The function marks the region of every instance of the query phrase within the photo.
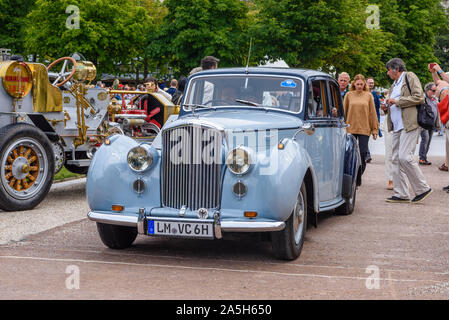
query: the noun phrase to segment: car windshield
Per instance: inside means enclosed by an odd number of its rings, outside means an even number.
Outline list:
[[[272,108],[293,112],[297,112],[301,111],[302,97],[303,92],[302,87],[302,80],[297,78],[273,76],[223,75],[207,76],[200,76],[191,80],[187,89],[184,107],[187,111],[193,106],[198,107],[249,106],[255,107]]]

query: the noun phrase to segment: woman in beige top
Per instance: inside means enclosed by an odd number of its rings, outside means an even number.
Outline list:
[[[368,149],[368,145],[370,134],[376,141],[378,134],[378,121],[375,109],[373,97],[366,83],[365,77],[360,74],[355,76],[348,93],[344,96],[344,110],[346,118],[346,122],[350,125],[347,129],[347,132],[352,134],[358,140],[362,163],[361,165],[362,175],[365,170],[366,164],[366,156]],[[359,174],[357,181],[357,185],[361,185],[361,177]]]

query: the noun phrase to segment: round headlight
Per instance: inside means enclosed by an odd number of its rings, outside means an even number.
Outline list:
[[[152,165],[153,161],[153,157],[151,153],[145,148],[141,146],[138,146],[133,148],[128,152],[127,159],[128,163],[131,169],[138,172],[143,171],[147,169]]]
[[[234,149],[229,152],[226,158],[226,163],[230,171],[235,174],[244,174],[248,172],[251,166],[251,157],[249,152],[245,149],[241,147],[239,147]]]

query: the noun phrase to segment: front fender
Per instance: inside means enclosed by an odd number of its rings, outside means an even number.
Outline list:
[[[131,170],[127,162],[127,155],[130,149],[140,144],[129,137],[122,135],[117,135],[110,138],[111,144],[109,145],[103,144],[97,151],[92,161],[88,172],[86,186],[86,193],[88,204],[91,210],[100,211],[111,211],[112,205],[122,205],[125,207],[124,212],[133,213],[137,214],[139,208],[160,207],[160,185],[159,181],[160,163],[160,154],[149,170],[142,173],[138,173]],[[140,195],[133,190],[133,182],[140,178],[145,184],[145,190]]]
[[[266,219],[279,221],[283,221],[287,220],[294,208],[301,185],[307,170],[313,169],[311,161],[305,149],[293,140],[288,140],[284,145],[284,150],[279,150],[277,145],[271,147],[269,154],[258,152],[256,156],[257,162],[246,175],[235,175],[226,168],[223,182],[221,207],[222,211],[227,213],[222,219],[230,218],[235,219],[244,219],[243,211],[256,211],[258,219]],[[242,197],[238,197],[233,191],[233,186],[239,181],[243,182],[247,187],[247,194]]]

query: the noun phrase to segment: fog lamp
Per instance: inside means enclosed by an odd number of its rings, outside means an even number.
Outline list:
[[[243,182],[239,181],[235,184],[234,183],[233,190],[234,194],[240,198],[245,196],[247,192],[247,188],[245,184]]]
[[[133,185],[133,189],[136,193],[141,194],[145,191],[146,187],[145,183],[142,179],[138,179],[134,181]]]

